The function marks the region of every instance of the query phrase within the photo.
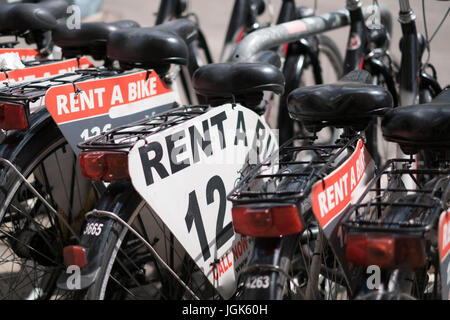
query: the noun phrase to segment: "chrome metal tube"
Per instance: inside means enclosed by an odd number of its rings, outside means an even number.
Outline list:
[[[249,61],[252,56],[262,51],[272,48],[310,36],[335,29],[350,25],[350,18],[349,11],[345,9],[334,12],[312,17],[296,20],[255,31],[246,36],[236,48],[231,58],[231,61],[238,62],[242,62]],[[386,17],[390,22],[390,13],[387,7],[380,5],[380,14]],[[369,17],[372,13],[372,6],[363,6],[362,10],[365,18]]]
[[[410,5],[409,0],[399,0],[400,12],[407,12],[412,11],[412,9]]]
[[[399,0],[400,9],[398,21],[403,24],[408,23],[415,20],[416,16],[413,11],[411,6],[409,0]]]
[[[361,0],[347,0],[346,3],[346,9],[350,10],[351,11],[356,9],[362,6],[362,4]]]

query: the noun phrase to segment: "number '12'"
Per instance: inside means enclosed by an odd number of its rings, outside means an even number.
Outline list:
[[[221,177],[216,175],[209,180],[206,187],[206,193],[207,205],[212,204],[215,200],[214,194],[217,190],[219,194],[219,206],[216,227],[216,248],[217,250],[223,246],[234,234],[232,222],[228,223],[225,227],[223,226],[226,209],[226,193],[225,186]],[[193,223],[195,223],[195,229],[196,229],[204,261],[210,258],[211,255],[207,238],[195,190],[189,193],[189,199],[188,210],[185,219],[186,225],[189,233],[191,231]]]

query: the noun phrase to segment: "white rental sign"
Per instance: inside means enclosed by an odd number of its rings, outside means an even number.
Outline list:
[[[129,153],[129,171],[134,187],[163,221],[223,297],[228,298],[235,292],[237,276],[246,261],[251,245],[246,238],[234,233],[231,218],[231,203],[225,198],[240,177],[243,169],[249,164],[255,164],[266,157],[274,150],[278,148],[277,138],[262,118],[252,111],[239,105],[233,106],[227,104],[210,110],[203,114],[138,142]]]

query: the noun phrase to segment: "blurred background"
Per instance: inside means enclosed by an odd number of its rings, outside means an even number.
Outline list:
[[[199,18],[201,28],[206,35],[208,43],[216,62],[219,59],[234,2],[233,0],[190,0],[188,10],[197,14]],[[132,19],[144,26],[150,26],[154,25],[156,13],[160,4],[160,0],[103,0],[99,14],[92,18],[108,21],[120,19]],[[439,31],[430,44],[431,52],[430,61],[437,69],[439,82],[444,87],[450,84],[450,15],[443,24]],[[450,2],[431,0],[425,0],[425,10],[428,32],[430,38],[450,6]],[[339,10],[345,8],[345,0],[298,0],[296,4],[313,8],[316,6],[318,15]],[[400,55],[398,44],[401,34],[400,25],[397,21],[399,7],[398,0],[379,0],[379,3],[385,3],[392,11],[394,28],[391,49],[392,55],[399,61]],[[348,34],[348,27],[326,33],[333,38],[340,48],[342,55],[344,55]],[[419,32],[424,33],[424,22],[422,6],[422,0],[409,0],[417,17],[416,21]],[[281,0],[270,0],[272,11],[267,7],[261,21],[275,21],[281,4]],[[76,1],[95,4],[96,0],[76,0]],[[372,4],[373,0],[363,0],[363,4]]]

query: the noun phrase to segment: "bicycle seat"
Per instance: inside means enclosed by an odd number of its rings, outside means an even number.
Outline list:
[[[435,98],[431,102],[417,105],[406,106],[398,107],[388,112],[384,117],[382,123],[382,131],[383,135],[386,140],[398,143],[405,154],[412,154],[416,153],[421,149],[450,149],[450,87],[444,90]]]
[[[276,67],[268,63],[254,62],[245,62],[241,63],[219,63],[206,65],[199,68],[193,75],[193,84],[194,88],[197,93],[206,97],[211,104],[218,105],[229,101],[232,96],[236,102],[240,102],[248,106],[255,106],[259,104],[262,98],[262,91],[271,91],[278,94],[282,94],[284,90],[284,77],[281,71]]]
[[[101,60],[106,58],[106,51],[107,41],[111,32],[121,29],[135,28],[140,26],[139,24],[131,20],[123,20],[111,23],[98,22],[82,23],[79,29],[69,29],[68,25],[64,22],[58,23],[57,27],[52,32],[52,39],[55,44],[62,48],[63,54],[66,58],[71,58],[86,54],[91,55],[94,59]]]
[[[57,23],[56,19],[62,17],[66,12],[68,4],[65,0],[49,0],[38,3],[21,3],[0,5],[0,32],[4,34],[7,33],[22,32],[27,30],[40,31],[46,31],[51,30],[56,27]]]
[[[178,19],[162,24],[161,24],[151,28],[152,29],[173,33],[181,38],[188,44],[192,42],[193,40],[197,39],[198,33],[198,27],[194,21],[187,19]]]
[[[290,117],[295,120],[301,121],[309,131],[316,131],[326,126],[343,127],[349,127],[359,131],[366,128],[373,115],[382,114],[392,107],[393,101],[391,94],[385,88],[371,84],[371,76],[367,71],[361,70],[352,71],[335,83],[323,85],[318,85],[296,89],[289,94],[288,99],[288,109]]]
[[[125,30],[118,30],[110,34],[107,49],[108,58],[119,61],[121,66],[126,65],[131,67],[135,66],[155,68],[172,64],[179,64],[183,65],[187,63],[188,55],[187,43],[189,43],[197,37],[197,27],[195,23],[188,19],[179,19],[155,27],[137,28],[133,28]]]
[[[44,7],[52,13],[56,19],[59,19],[68,16],[67,9],[70,4],[73,1],[65,0],[42,0],[38,1],[33,1],[40,6]]]

